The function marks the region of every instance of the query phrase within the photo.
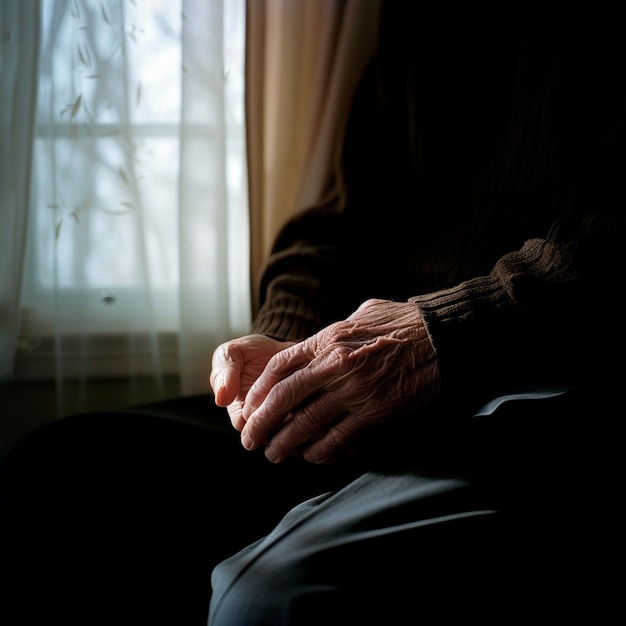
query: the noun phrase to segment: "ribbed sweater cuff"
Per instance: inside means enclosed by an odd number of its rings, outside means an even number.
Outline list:
[[[419,308],[438,358],[444,390],[452,394],[466,393],[480,381],[483,386],[488,379],[496,383],[499,376],[506,377],[508,355],[514,351],[510,335],[516,324],[517,310],[502,283],[495,276],[486,276],[470,280],[453,288],[410,298]]]
[[[463,283],[453,288],[410,298],[410,301],[418,305],[428,325],[438,327],[453,323],[457,323],[477,317],[481,312],[490,313],[494,307],[499,308],[510,305],[510,298],[498,278],[491,276],[484,276]]]

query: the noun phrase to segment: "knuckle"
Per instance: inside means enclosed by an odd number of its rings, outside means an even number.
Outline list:
[[[340,321],[328,327],[327,337],[329,345],[339,345],[344,344],[353,340],[354,327],[355,327],[353,322],[345,321]]]
[[[214,368],[214,369],[211,370],[209,377],[209,381],[210,385],[214,388],[216,383],[216,379],[218,374],[218,370]]]
[[[331,435],[333,441],[338,445],[342,445],[344,444],[353,438],[357,429],[355,423],[350,421],[348,419],[344,419],[335,424],[335,426],[331,430],[329,434]]]
[[[327,431],[323,437],[318,440],[309,447],[304,455],[307,460],[314,462],[323,462],[335,456],[343,450],[347,448],[351,439],[349,431],[344,430],[339,424]]]
[[[294,416],[291,427],[295,431],[301,435],[309,435],[318,430],[321,424],[321,420],[319,418],[319,413],[312,411],[308,406],[300,409]]]
[[[280,382],[270,389],[266,397],[264,402],[268,412],[271,413],[286,413],[296,405],[296,390],[293,385],[284,382]]]
[[[288,355],[285,350],[278,352],[271,357],[268,362],[266,366],[266,370],[272,373],[279,371],[284,367],[288,360]]]

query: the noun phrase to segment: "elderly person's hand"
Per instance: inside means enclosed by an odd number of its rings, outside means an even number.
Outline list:
[[[270,359],[281,350],[293,345],[293,342],[278,341],[260,334],[254,334],[241,337],[221,344],[214,352],[212,362],[212,368],[209,380],[215,395],[215,401],[218,406],[227,407],[232,424],[237,430],[241,431],[245,423],[242,417],[242,408],[248,392],[251,386],[259,376]]]
[[[415,304],[380,300],[368,300],[346,320],[332,324],[311,337],[276,353],[250,388],[245,399],[241,416],[244,423],[241,436],[243,446],[250,450],[265,444],[265,454],[270,461],[279,462],[292,455],[299,454],[312,463],[330,462],[352,446],[358,434],[365,429],[394,417],[405,415],[429,403],[438,393],[440,384],[437,358],[418,309]]]

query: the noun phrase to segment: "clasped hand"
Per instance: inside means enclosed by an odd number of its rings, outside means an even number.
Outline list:
[[[403,416],[429,403],[437,395],[439,388],[439,371],[436,356],[418,308],[412,303],[371,299],[365,302],[346,320],[334,323],[299,343],[278,341],[262,335],[249,335],[221,344],[214,353],[210,381],[218,405],[227,407],[232,424],[241,434],[242,445],[250,451],[264,444],[266,458],[276,463],[298,453],[311,463],[331,462],[351,446],[362,431],[396,416]]]

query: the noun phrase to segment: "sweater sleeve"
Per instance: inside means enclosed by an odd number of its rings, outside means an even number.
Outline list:
[[[386,3],[388,21],[381,24],[381,47],[357,90],[347,125],[337,186],[340,198],[297,215],[284,228],[265,267],[259,287],[260,308],[252,329],[279,339],[301,340],[328,324],[349,315],[367,298],[412,300],[421,310],[440,363],[443,395],[450,397],[504,391],[520,384],[602,382],[615,370],[612,359],[623,349],[620,293],[624,274],[623,182],[626,148],[623,68],[624,41],[617,22],[573,4],[571,15],[543,15],[543,9],[522,10],[523,20],[496,2],[483,4],[496,10],[488,16],[469,2],[466,14],[432,3]],[[429,9],[420,21],[406,19],[406,7]]]
[[[360,304],[359,297],[354,293],[359,274],[354,269],[356,251],[351,250],[350,237],[346,237],[338,201],[333,200],[323,206],[317,206],[290,220],[277,239],[273,251],[264,268],[259,287],[260,299],[260,308],[253,322],[252,332],[264,334],[280,340],[299,341],[313,334],[328,324],[348,315]]]
[[[620,354],[624,343],[623,325],[620,320],[618,296],[624,273],[624,247],[617,242],[623,241],[623,219],[595,216],[571,216],[558,220],[546,239],[530,239],[520,248],[501,257],[489,274],[471,279],[451,288],[410,298],[421,310],[437,354],[442,374],[444,396],[465,395],[541,383],[590,384],[607,379],[614,367],[612,355]]]

